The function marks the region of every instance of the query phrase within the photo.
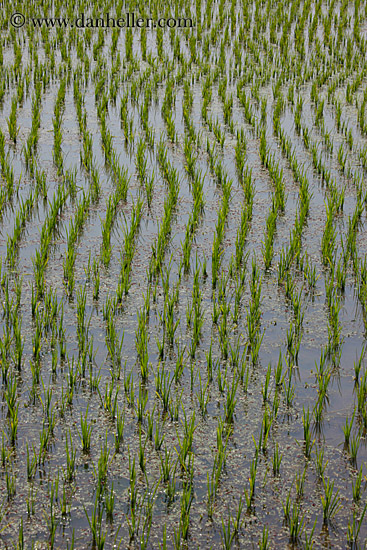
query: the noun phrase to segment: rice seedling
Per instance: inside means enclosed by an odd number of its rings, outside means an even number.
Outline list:
[[[351,548],[357,544],[358,539],[359,535],[367,508],[367,503],[363,509],[362,513],[358,520],[357,516],[356,511],[353,512],[353,516],[352,523],[349,519],[348,523],[347,538],[348,543]]]
[[[316,471],[319,478],[323,478],[325,469],[328,463],[328,461],[324,462],[324,447],[322,447],[318,450],[316,446],[315,453],[315,461]]]
[[[33,479],[36,473],[38,464],[38,457],[34,448],[34,445],[32,448],[33,452],[33,456],[31,459],[30,456],[29,447],[27,442],[27,478],[29,481]]]
[[[309,409],[307,409],[307,413],[304,408],[303,410],[303,414],[302,418],[304,435],[304,449],[305,457],[310,459],[312,448],[315,442],[311,440],[311,421],[309,413]]]
[[[199,384],[200,390],[197,396],[198,401],[202,415],[205,417],[207,413],[207,408],[208,402],[210,397],[208,389],[208,381],[204,388],[203,388],[200,372],[199,375]]]
[[[26,500],[27,502],[27,511],[28,517],[34,515],[35,511],[35,497],[38,495],[34,494],[34,488],[32,484],[29,489],[29,495]]]
[[[102,524],[103,508],[98,500],[98,495],[96,495],[94,506],[90,517],[84,507],[86,517],[88,521],[93,538],[93,542],[98,550],[102,550],[104,547],[107,533],[102,531]]]
[[[259,546],[261,549],[262,550],[267,550],[270,548],[269,543],[269,533],[268,528],[264,525],[262,536],[260,541],[259,539]]]
[[[264,385],[263,383],[262,388],[263,402],[265,403],[268,399],[269,386],[270,382],[271,370],[271,366],[269,363]]]
[[[280,466],[282,461],[283,455],[279,453],[278,442],[274,448],[273,458],[272,460],[273,470],[274,476],[275,476],[279,475],[280,471]]]
[[[81,426],[81,430],[80,432],[78,431],[80,439],[81,439],[82,447],[83,452],[87,453],[90,451],[92,430],[93,428],[91,424],[89,426],[87,418],[88,412],[88,406],[87,408],[84,419],[83,420],[82,414],[80,420]]]
[[[234,417],[234,412],[237,400],[236,399],[236,394],[239,382],[239,379],[234,377],[233,379],[231,388],[229,388],[229,384],[227,382],[227,395],[225,403],[225,416],[226,422],[230,424],[233,423]]]
[[[334,483],[327,479],[327,482],[323,477],[324,495],[321,495],[321,500],[323,511],[323,517],[324,523],[326,523],[333,519],[333,518],[341,507],[340,498],[338,495],[339,493],[338,489],[334,494]]]
[[[307,470],[307,464],[304,469],[302,475],[300,471],[296,475],[295,481],[296,491],[297,496],[300,500],[304,495],[304,491],[306,474]]]
[[[71,433],[69,430],[69,436],[66,432],[65,441],[66,465],[66,470],[64,471],[65,481],[70,483],[73,479],[75,474],[76,456],[76,449],[74,448]]]
[[[154,442],[155,450],[157,451],[161,449],[165,436],[162,430],[162,426],[159,425],[159,423],[156,423],[156,429],[154,435]]]
[[[361,493],[362,475],[362,467],[361,467],[355,479],[355,483],[352,484],[352,488],[353,500],[357,503],[358,503],[361,497]]]
[[[345,438],[345,444],[348,448],[349,445],[352,429],[355,416],[356,412],[355,408],[354,411],[350,421],[349,420],[347,416],[345,423],[345,424],[342,428]]]
[[[361,439],[361,435],[359,432],[356,436],[352,436],[349,441],[349,450],[350,460],[352,464],[356,465],[357,460],[357,456],[360,444]]]
[[[190,485],[184,484],[182,497],[181,498],[181,506],[180,523],[181,535],[183,540],[187,540],[188,536],[189,527],[190,511],[193,499],[192,490],[192,486]]]
[[[17,114],[18,100],[15,96],[12,101],[10,115],[8,121],[7,120],[8,126],[9,136],[11,140],[15,143],[16,143],[17,139],[17,135],[19,131],[19,129],[17,126]]]
[[[295,389],[293,383],[292,385],[291,377],[289,377],[287,385],[284,381],[283,383],[283,387],[285,400],[285,403],[288,408],[292,407],[293,402],[295,394]]]
[[[287,514],[287,521],[289,529],[289,536],[292,543],[299,541],[302,534],[305,528],[305,522],[304,515],[301,515],[300,507],[297,503],[293,503],[291,510],[289,505],[289,511]]]
[[[245,489],[244,489],[247,507],[247,512],[251,512],[252,509],[255,492],[255,487],[257,468],[257,456],[255,456],[251,463],[250,469],[249,486],[249,492]]]
[[[223,548],[225,548],[225,550],[229,550],[233,545],[235,535],[235,531],[231,532],[231,520],[232,519],[228,518],[227,526],[225,523],[222,517],[222,528],[221,537]]]
[[[16,478],[15,474],[14,476],[12,471],[10,471],[8,467],[7,467],[5,471],[6,486],[7,496],[7,500],[10,501],[15,497],[16,493]]]

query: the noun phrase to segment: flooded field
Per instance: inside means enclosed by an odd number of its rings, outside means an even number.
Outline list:
[[[103,6],[79,0],[71,2],[1,2],[0,83],[0,369],[0,549],[239,548],[360,549],[367,537],[367,361],[366,346],[367,324],[367,117],[367,1],[177,0],[171,3],[107,1]]]

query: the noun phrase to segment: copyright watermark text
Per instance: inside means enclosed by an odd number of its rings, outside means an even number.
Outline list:
[[[164,17],[156,19],[145,17],[140,17],[133,12],[129,12],[118,18],[110,16],[109,12],[100,17],[89,17],[82,13],[74,19],[65,18],[63,17],[51,18],[39,17],[35,18],[31,17],[27,19],[22,13],[16,12],[10,17],[10,24],[15,28],[21,28],[26,25],[31,25],[35,28],[81,28],[141,28],[193,28],[194,24],[192,18],[184,18]]]

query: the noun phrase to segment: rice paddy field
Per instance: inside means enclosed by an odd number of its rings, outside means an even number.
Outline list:
[[[9,2],[1,1],[0,80],[0,395],[0,549],[167,549],[241,548],[360,549],[367,537],[367,356],[367,248],[366,225],[367,201],[367,4],[365,0],[202,0],[90,2],[86,0]]]

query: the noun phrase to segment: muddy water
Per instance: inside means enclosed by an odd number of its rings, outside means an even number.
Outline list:
[[[255,548],[268,528],[269,548],[302,547],[314,524],[314,548],[346,548],[348,521],[361,516],[365,504],[366,442],[361,420],[356,414],[350,439],[360,441],[355,463],[351,460],[342,429],[358,402],[355,369],[365,345],[365,326],[351,261],[347,266],[345,290],[339,296],[342,345],[338,362],[325,361],[331,372],[321,423],[315,423],[312,413],[318,398],[319,384],[316,374],[328,337],[329,310],[326,289],[330,271],[322,262],[321,245],[326,219],[325,202],[329,193],[314,167],[311,152],[295,129],[295,107],[286,100],[290,83],[284,78],[281,88],[286,104],[279,121],[310,184],[310,211],[303,229],[301,254],[306,252],[319,277],[312,290],[294,262],[290,271],[304,314],[302,335],[297,358],[289,356],[286,336],[294,322],[294,310],[283,285],[277,282],[282,248],[287,248],[300,203],[300,189],[273,129],[274,100],[272,91],[275,75],[264,83],[250,43],[241,45],[249,63],[242,65],[239,77],[231,78],[230,67],[238,27],[226,45],[227,97],[233,93],[233,134],[225,121],[218,80],[214,82],[207,115],[218,122],[226,138],[222,149],[202,115],[202,86],[206,73],[218,66],[221,52],[219,34],[210,47],[210,63],[205,67],[204,43],[220,16],[221,6],[214,5],[212,19],[204,22],[203,41],[195,43],[201,59],[185,71],[193,97],[191,122],[199,138],[196,167],[203,175],[204,211],[194,231],[188,274],[180,270],[182,247],[193,206],[192,186],[185,165],[184,87],[181,82],[174,87],[175,102],[171,112],[178,142],[170,143],[162,110],[169,76],[177,76],[183,64],[176,60],[155,88],[153,70],[147,84],[154,87],[147,120],[154,131],[155,146],[145,152],[148,174],[155,174],[152,207],[148,209],[144,188],[137,175],[136,156],[139,137],[145,135],[140,116],[145,88],[135,102],[130,96],[131,87],[139,80],[150,62],[141,62],[140,34],[133,32],[133,51],[139,64],[130,77],[122,67],[116,104],[109,100],[106,121],[120,166],[125,167],[130,178],[127,200],[119,204],[111,232],[112,260],[107,268],[101,261],[102,226],[107,214],[108,199],[116,191],[110,167],[106,164],[94,92],[99,75],[81,84],[88,129],[93,137],[93,163],[100,173],[101,197],[89,210],[76,244],[75,289],[72,297],[67,296],[63,267],[71,221],[75,219],[76,205],[91,184],[80,159],[82,144],[73,92],[73,76],[67,89],[62,120],[64,170],[76,170],[77,195],[68,198],[52,240],[45,284],[54,291],[59,305],[56,326],[60,325],[62,304],[67,357],[63,360],[58,350],[56,368],[52,373],[51,333],[43,329],[40,360],[41,381],[34,385],[31,371],[36,323],[31,311],[34,257],[40,246],[40,233],[51,208],[40,196],[21,237],[15,269],[5,265],[7,235],[13,235],[17,212],[35,185],[25,166],[23,148],[31,128],[33,85],[17,111],[19,131],[16,146],[10,142],[7,121],[16,87],[11,81],[3,99],[0,123],[15,180],[20,182],[19,191],[5,207],[1,221],[0,253],[4,259],[2,273],[8,276],[10,296],[15,298],[15,281],[23,277],[19,315],[22,319],[23,357],[21,372],[16,371],[9,351],[9,377],[17,380],[18,428],[14,445],[9,441],[8,385],[2,380],[1,427],[4,433],[0,488],[4,498],[0,545],[7,549],[21,541],[21,519],[26,547],[47,548],[52,544],[51,516],[55,513],[54,548],[67,548],[75,531],[75,548],[96,548],[89,523],[96,499],[98,462],[105,443],[109,449],[108,470],[99,502],[102,515],[101,529],[106,535],[106,547],[144,547],[141,537],[149,526],[148,499],[153,495],[149,548],[158,548],[166,525],[168,547],[177,548],[183,495],[189,486],[192,493],[188,539],[181,546],[207,548],[224,545],[223,523],[236,514],[242,498],[241,526],[233,541],[234,547]],[[215,463],[218,421],[226,419],[226,400],[237,372],[232,363],[221,354],[219,327],[213,321],[214,305],[219,299],[218,287],[213,295],[211,274],[213,239],[224,192],[210,168],[207,144],[215,145],[216,160],[233,183],[223,239],[220,273],[226,280],[226,300],[233,314],[236,280],[229,272],[245,199],[235,162],[236,131],[243,128],[247,143],[245,161],[254,182],[253,215],[246,241],[247,264],[237,323],[228,314],[228,342],[248,368],[248,387],[238,384],[233,425],[228,427],[227,457],[218,484],[212,518],[208,513],[208,479]],[[353,149],[346,144],[346,133],[337,129],[335,106],[327,102],[327,83],[318,87],[319,97],[325,99],[323,124],[333,140],[333,154],[327,151],[322,133],[315,123],[316,106],[310,96],[314,77],[294,91],[304,99],[301,120],[338,189],[345,187],[344,211],[333,218],[338,260],[346,243],[349,219],[357,205],[356,185],[343,172],[337,154],[342,143],[354,176],[361,175],[364,197],[366,190],[358,153],[367,143],[359,127],[357,106],[345,102],[346,81],[334,94],[342,106],[342,118],[353,133]],[[140,196],[145,204],[133,255],[130,291],[113,317],[118,341],[123,339],[120,377],[113,390],[119,410],[125,414],[124,437],[119,454],[115,452],[116,421],[106,410],[106,385],[111,383],[112,362],[106,344],[106,323],[103,312],[109,299],[114,298],[119,281],[125,228],[130,229],[133,206]],[[142,384],[136,349],[139,312],[143,311],[149,287],[148,272],[154,246],[161,226],[168,189],[158,162],[158,142],[163,135],[169,161],[177,171],[180,187],[161,274],[151,281],[148,323],[149,380]],[[252,72],[252,79],[241,82],[259,124],[262,109],[251,93],[252,80],[259,82],[259,97],[268,99],[265,128],[268,150],[283,171],[286,196],[285,212],[277,217],[272,266],[265,272],[261,248],[275,184],[261,162],[259,133],[246,120],[236,92],[240,77]],[[36,165],[47,173],[48,201],[62,182],[53,163],[53,116],[60,81],[55,75],[43,92]],[[75,370],[80,355],[77,333],[78,290],[86,288],[86,318],[89,322],[88,341],[94,348],[84,377],[77,373],[72,404],[63,406],[73,364]],[[264,334],[256,364],[249,358],[247,318],[250,305],[251,264],[255,260],[261,276],[261,330]],[[182,380],[171,385],[171,407],[180,402],[177,420],[164,410],[156,390],[156,379],[163,366],[172,378],[180,349],[185,349]],[[270,415],[278,394],[280,407],[272,422],[267,445],[259,452],[254,501],[247,512],[244,489],[249,490],[250,469],[266,409]],[[162,342],[166,277],[171,293],[177,284],[178,300],[173,313],[177,325],[173,347],[166,344],[162,361],[156,341]],[[43,405],[49,393],[56,423],[44,460],[38,460],[33,480],[27,477],[27,443],[31,458],[40,450],[42,429],[47,427]],[[316,454],[324,451],[324,479],[332,481],[341,507],[329,523],[322,520],[323,481],[317,473]],[[186,320],[193,301],[194,274],[198,268],[203,322],[200,340],[194,358],[189,355],[194,329]],[[188,422],[195,414],[191,473],[182,471],[177,455],[183,439],[185,414]],[[129,459],[136,462],[140,524],[134,539],[130,536],[131,520]],[[283,507],[289,494],[292,505],[298,506],[306,529],[292,542]],[[160,471],[165,448],[172,462],[171,481],[175,467],[176,492],[170,503]],[[80,418],[87,411],[92,430],[90,454],[81,453]],[[133,138],[127,145],[120,118],[120,103],[126,92],[128,117],[132,119]],[[99,264],[100,288],[98,300],[93,299],[93,277],[86,276],[89,256]],[[302,414],[310,409],[312,452],[305,458]],[[323,32],[320,23],[311,46],[308,41],[309,22],[305,24],[306,67],[311,68],[316,37],[322,42]],[[111,68],[111,32],[105,32],[105,45],[97,55],[109,73]],[[356,239],[358,256],[363,262],[366,252],[364,208]],[[71,436],[76,453],[75,471],[71,481],[67,481],[67,449]],[[163,43],[166,60],[157,62],[159,72],[175,57],[167,29]],[[10,71],[15,60],[11,35],[4,46],[4,68]],[[274,371],[281,352],[285,385],[275,389]],[[190,48],[183,31],[175,31],[183,57],[190,60]],[[139,389],[148,395],[143,422],[137,420]],[[105,503],[112,486],[115,497],[113,520],[107,518]],[[277,444],[282,457],[279,476],[273,474],[272,458]],[[153,57],[157,55],[156,30],[148,33],[147,48]],[[353,485],[362,468],[361,499],[353,503]],[[23,69],[29,64],[28,38],[17,31],[15,37],[23,36]],[[284,399],[290,371],[294,394],[291,405]],[[204,388],[208,395],[206,414],[202,416],[199,397]],[[258,59],[271,67],[271,61],[258,41]],[[213,380],[208,379],[207,357],[211,346],[213,358]],[[125,388],[130,372],[134,390],[133,407]],[[4,311],[0,329],[7,330],[4,283],[1,295]],[[164,437],[161,449],[155,449],[154,434],[158,428]],[[267,400],[262,397],[269,363],[271,371]],[[139,466],[139,442],[144,446],[145,474]],[[70,42],[72,74],[78,64],[75,48]],[[126,41],[121,32],[117,47],[123,61]],[[364,82],[353,95],[359,106],[363,99]],[[251,32],[256,26],[256,8],[250,3]],[[148,411],[153,419],[153,441],[148,440]],[[51,508],[51,487],[58,479],[58,494]],[[90,376],[99,378],[99,391],[90,388]],[[48,63],[40,40],[38,62]],[[365,521],[358,534],[361,542],[367,537]],[[222,24],[230,30],[230,5],[224,4],[229,17]],[[367,365],[363,356],[359,377],[360,385]],[[16,478],[16,493],[8,496],[11,480]],[[239,27],[244,6],[235,7]],[[97,64],[90,49],[91,76]],[[63,489],[65,493],[66,513],[62,513]],[[282,71],[279,61],[274,61],[274,71]],[[223,392],[217,379],[228,382]],[[346,74],[351,82],[359,70]],[[334,76],[343,70],[335,62]],[[304,472],[303,491],[298,487]],[[297,79],[290,68],[290,82]],[[330,7],[322,3],[324,16]],[[93,32],[92,48],[99,32]],[[340,44],[341,56],[348,46]],[[265,6],[258,7],[265,18]],[[202,271],[205,261],[208,277]],[[359,48],[353,41],[354,55]]]

